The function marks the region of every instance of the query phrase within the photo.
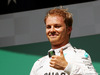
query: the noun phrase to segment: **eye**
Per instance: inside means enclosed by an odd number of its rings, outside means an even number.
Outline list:
[[[62,26],[60,25],[55,25],[55,28],[60,28]]]
[[[47,25],[46,28],[49,29],[52,27],[49,25]]]

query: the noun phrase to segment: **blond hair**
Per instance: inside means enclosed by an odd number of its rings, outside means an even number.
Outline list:
[[[56,16],[60,16],[63,17],[64,21],[67,27],[68,26],[72,26],[73,21],[72,16],[72,15],[69,11],[68,13],[68,9],[59,8],[55,8],[50,10],[49,10],[46,15],[44,21],[46,24],[46,18],[47,20],[48,16],[52,15]]]

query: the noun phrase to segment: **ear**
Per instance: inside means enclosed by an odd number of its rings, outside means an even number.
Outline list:
[[[69,26],[67,29],[67,33],[68,35],[71,34],[72,28],[72,26]]]

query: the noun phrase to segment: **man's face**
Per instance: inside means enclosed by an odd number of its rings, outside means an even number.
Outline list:
[[[58,45],[64,43],[68,43],[69,35],[71,31],[70,29],[70,32],[68,28],[70,27],[67,27],[66,29],[66,25],[65,25],[63,17],[57,16],[48,16],[48,18],[46,20],[46,34],[48,39],[51,43],[53,45]]]

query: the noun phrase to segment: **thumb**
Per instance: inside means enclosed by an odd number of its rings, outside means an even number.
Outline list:
[[[63,48],[61,48],[60,52],[60,56],[64,56],[63,52]]]

